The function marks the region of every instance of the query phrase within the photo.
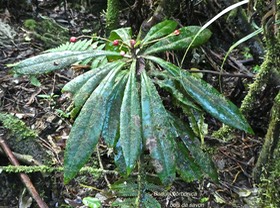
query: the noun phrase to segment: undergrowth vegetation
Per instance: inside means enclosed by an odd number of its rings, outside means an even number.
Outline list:
[[[14,66],[13,72],[17,75],[27,75],[31,77],[41,74],[64,68],[73,64],[88,65],[90,69],[72,80],[63,87],[62,92],[70,92],[73,96],[74,107],[70,113],[75,120],[67,142],[64,161],[64,182],[69,183],[89,159],[99,141],[103,140],[114,152],[114,158],[119,174],[123,176],[125,183],[121,181],[111,186],[119,196],[126,197],[125,201],[115,203],[116,207],[122,204],[152,207],[161,207],[151,194],[154,190],[162,190],[161,184],[168,186],[174,181],[177,172],[184,181],[191,181],[207,176],[216,181],[218,180],[216,170],[209,156],[201,147],[201,141],[203,141],[204,116],[206,112],[229,126],[251,133],[252,129],[234,104],[227,100],[216,90],[210,85],[201,79],[193,76],[187,71],[161,58],[162,52],[198,47],[209,40],[211,33],[207,28],[197,35],[202,27],[196,26],[190,26],[177,29],[176,21],[166,20],[152,27],[145,37],[133,39],[131,28],[122,28],[112,31],[108,39],[93,36],[90,40],[76,40],[47,51],[43,54],[22,61]],[[159,91],[168,92],[172,97],[172,104],[180,108],[188,118],[188,123],[181,120],[175,112],[170,112],[163,103]],[[151,170],[151,165],[161,183],[154,177],[147,177],[147,170]],[[133,175],[129,178],[137,166],[137,178]]]

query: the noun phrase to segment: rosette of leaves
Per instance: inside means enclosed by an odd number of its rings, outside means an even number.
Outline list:
[[[122,28],[112,31],[108,41],[103,45],[93,47],[87,42],[69,43],[53,51],[27,59],[17,64],[13,69],[15,73],[32,75],[44,73],[64,68],[74,63],[85,61],[92,66],[90,70],[72,80],[64,86],[63,91],[72,92],[77,116],[67,141],[64,163],[64,182],[68,183],[78,172],[88,160],[93,152],[100,138],[103,138],[109,147],[113,147],[115,151],[115,160],[120,172],[125,175],[129,175],[135,167],[141,155],[148,152],[155,170],[162,183],[169,184],[174,180],[177,171],[184,180],[190,181],[207,175],[217,180],[217,174],[209,156],[200,147],[200,143],[197,137],[197,130],[196,123],[204,110],[227,125],[252,133],[252,130],[236,106],[227,100],[210,85],[177,66],[158,57],[161,52],[186,49],[192,43],[191,47],[197,47],[205,43],[211,37],[211,32],[207,29],[200,33],[193,42],[193,38],[202,27],[196,26],[187,26],[175,31],[177,25],[176,21],[166,20],[152,27],[143,39],[132,40],[131,28]],[[184,123],[170,112],[164,105],[158,91],[160,88],[169,91],[177,105],[181,107],[189,117],[190,123]]]
[[[112,185],[111,186],[111,190],[113,190],[115,194],[118,198],[110,205],[113,207],[143,207],[160,208],[161,206],[159,202],[157,200],[153,195],[159,195],[159,193],[165,193],[167,194],[162,186],[156,185],[152,183],[147,180],[143,180],[141,183],[140,181],[132,177],[131,178],[127,178],[122,180],[120,180]],[[142,192],[143,193],[139,194],[139,183],[141,184]],[[139,199],[139,195],[141,195],[141,199]],[[140,206],[134,206],[138,204]]]

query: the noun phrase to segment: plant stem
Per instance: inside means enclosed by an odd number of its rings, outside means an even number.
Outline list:
[[[143,163],[143,153],[140,157],[140,159],[138,161],[138,180],[137,178],[138,186],[138,194],[136,202],[136,206],[139,208],[142,207],[142,204],[144,196],[143,190],[144,188],[143,189],[144,185],[143,183],[145,180],[145,172],[142,165]]]

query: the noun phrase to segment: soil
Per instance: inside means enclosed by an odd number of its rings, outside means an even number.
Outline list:
[[[43,20],[40,15],[48,16],[67,29],[68,37],[94,33],[104,34],[104,18],[101,14],[102,9],[95,15],[81,7],[75,8],[60,6],[54,0],[47,3],[41,2],[38,7],[32,4],[19,14],[10,5],[0,8],[0,21],[10,27],[11,34],[0,39],[0,111],[12,114],[24,121],[26,125],[38,132],[38,138],[34,141],[24,140],[20,142],[15,138],[0,124],[0,137],[4,139],[14,152],[31,155],[41,163],[54,167],[62,166],[63,162],[63,155],[65,144],[73,122],[60,113],[66,111],[71,104],[69,96],[61,93],[62,86],[81,72],[68,68],[64,70],[42,75],[37,77],[41,85],[36,87],[32,85],[28,77],[13,77],[7,64],[12,64],[32,56],[36,55],[50,47],[41,39],[34,35],[34,31],[30,31],[24,27],[24,20],[32,18],[39,22]],[[170,196],[156,196],[164,207],[250,207],[256,199],[257,190],[251,179],[251,173],[260,151],[268,117],[265,113],[257,112],[249,122],[254,124],[253,128],[257,131],[255,136],[246,135],[236,131],[233,138],[227,141],[221,141],[209,136],[205,137],[206,144],[218,169],[219,177],[219,183],[215,183],[207,178],[189,184],[178,179],[171,187],[168,193],[174,193]],[[107,192],[108,188],[104,175],[98,177],[88,173],[80,175],[67,185],[63,185],[63,176],[61,172],[57,171],[49,173],[42,173],[38,172],[29,174],[31,180],[49,207],[83,207],[82,201],[84,197],[90,196],[104,199],[103,207],[108,206],[112,200]],[[18,207],[20,203],[25,204],[21,207],[28,207],[30,196],[25,190],[17,174],[0,172],[0,207]],[[192,65],[211,70],[215,70],[215,65],[220,65],[225,52],[221,47],[213,47],[213,43],[229,41],[225,36],[217,37],[211,43],[199,51],[201,61],[193,60]],[[227,77],[223,79],[224,94],[239,106],[245,94],[249,83],[253,81],[250,73],[241,77]],[[240,55],[242,51],[238,48],[225,67],[228,73],[239,73],[240,68],[236,64],[240,65],[250,72],[255,63],[251,58],[247,59]],[[113,159],[107,156],[108,149],[101,144],[100,148],[102,161],[105,169],[114,169]],[[206,74],[203,78],[219,89],[218,77],[214,74]],[[209,125],[209,134],[220,127],[220,123],[208,116],[207,121]],[[10,164],[5,154],[0,154],[0,166],[6,166]],[[92,160],[88,166],[99,168],[95,154]],[[109,174],[107,177],[111,183],[117,180],[118,176]],[[183,193],[188,196],[179,196],[175,193]],[[219,33],[218,25],[213,33]],[[36,207],[36,203],[32,201],[32,207]],[[269,101],[265,107],[269,109]],[[51,45],[55,47],[59,45]]]

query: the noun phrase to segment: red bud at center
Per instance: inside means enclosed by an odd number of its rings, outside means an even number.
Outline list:
[[[180,33],[180,30],[175,30],[174,33],[177,37]]]
[[[131,47],[135,47],[134,46],[136,43],[137,42],[133,39],[130,40]]]
[[[119,45],[119,41],[118,40],[114,40],[113,43],[114,46],[118,46]]]

